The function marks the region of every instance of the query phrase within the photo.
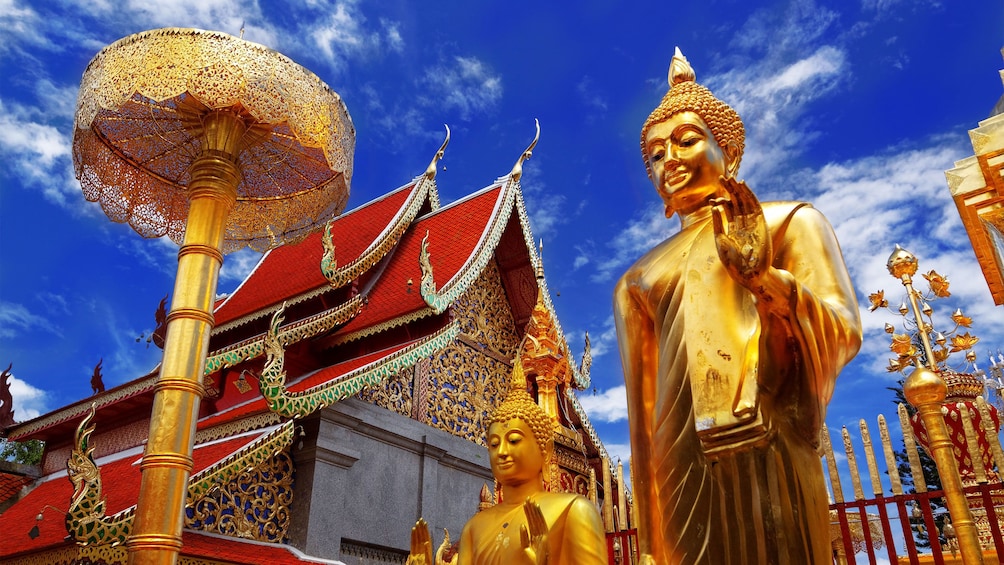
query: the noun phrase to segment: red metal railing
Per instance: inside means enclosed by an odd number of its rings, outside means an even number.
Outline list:
[[[834,548],[835,562],[855,565],[866,557],[869,564],[878,563],[879,554],[891,563],[920,565],[922,561],[915,537],[920,525],[926,533],[930,547],[924,549],[932,555],[926,562],[944,563],[951,548],[942,547],[942,538],[947,538],[950,547],[953,539],[937,526],[936,516],[932,507],[932,500],[943,498],[943,490],[891,496],[877,495],[871,498],[831,504],[830,509],[840,532],[840,539]],[[1004,564],[1004,542],[998,517],[1004,504],[1004,483],[996,482],[967,487],[965,491],[975,514],[974,518],[988,526],[991,542],[986,545],[988,550],[996,549],[999,563]]]
[[[633,565],[638,563],[637,529],[630,529],[621,531],[607,533],[608,561],[610,565]]]

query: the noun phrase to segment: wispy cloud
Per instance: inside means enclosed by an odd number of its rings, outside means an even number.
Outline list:
[[[165,236],[151,240],[139,237],[133,231],[115,230],[115,245],[122,254],[136,259],[142,264],[150,267],[172,278],[177,272],[178,245]]]
[[[48,200],[71,210],[78,210],[83,200],[79,186],[73,175],[70,154],[70,140],[56,124],[49,123],[42,108],[27,107],[0,99],[0,155],[6,163],[7,174],[16,173],[24,183],[40,189]]]
[[[220,272],[220,280],[221,286],[226,283],[240,283],[247,277],[258,263],[262,256],[261,253],[246,248],[241,250],[227,255]]]
[[[5,29],[5,40],[0,43],[0,55],[6,55],[9,51],[17,48],[23,43],[36,44],[40,42],[37,31],[41,22],[40,15],[29,6],[23,5],[16,0],[0,0],[0,29]]]
[[[62,337],[61,329],[46,318],[35,313],[22,304],[0,301],[0,338],[12,338],[22,333],[40,331],[50,333],[57,336]]]
[[[566,207],[567,197],[555,191],[549,191],[543,179],[541,160],[531,160],[523,163],[523,174],[521,178],[521,186],[523,194],[526,200],[532,231],[536,238],[546,238],[555,233],[557,227],[570,221],[571,217]]]
[[[841,85],[842,72],[846,65],[846,53],[840,48],[825,44],[809,55],[781,63],[770,57],[757,64],[739,67],[723,75],[713,76],[708,79],[708,85],[716,95],[731,104],[743,119],[747,132],[746,148],[740,175],[755,184],[764,181],[784,168],[790,161],[789,156],[802,152],[809,141],[818,136],[818,131],[810,129],[814,122],[804,119],[805,108],[811,103],[826,96]]]
[[[386,52],[401,53],[404,49],[405,43],[400,31],[400,23],[384,18],[380,18],[377,26],[367,26],[368,21],[356,1],[339,1],[323,10],[327,17],[318,19],[319,23],[309,28],[309,34],[314,44],[325,56],[328,63],[337,71],[343,70],[352,58],[379,56]]]
[[[667,220],[661,206],[653,206],[643,210],[606,245],[611,252],[608,256],[597,253],[599,257],[594,263],[595,271],[591,278],[595,282],[605,282],[620,274],[626,266],[634,262],[650,249],[668,237],[678,226],[677,222]],[[588,259],[585,254],[581,254],[576,259],[577,263],[584,264]]]
[[[605,114],[608,108],[608,103],[599,87],[593,79],[587,75],[582,78],[576,86],[576,91],[582,104],[592,113],[585,118],[589,121],[595,118],[595,114]]]
[[[424,77],[419,81],[426,90],[426,95],[423,99],[423,105],[430,106],[434,105],[446,110],[456,110],[462,119],[469,120],[474,114],[490,111],[496,107],[503,94],[503,86],[501,77],[493,72],[490,66],[475,57],[454,56],[426,70]]]

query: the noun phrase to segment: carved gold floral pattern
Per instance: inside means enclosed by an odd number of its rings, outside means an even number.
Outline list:
[[[414,368],[393,375],[378,385],[366,387],[356,396],[360,399],[405,416],[410,416],[412,412],[413,398],[412,389]]]
[[[186,509],[185,525],[190,528],[235,537],[275,543],[285,543],[290,522],[289,506],[292,501],[293,464],[288,447],[255,467],[242,473],[232,481]]]
[[[466,339],[456,341],[433,358],[429,371],[429,395],[428,414],[424,420],[427,424],[485,446],[486,422],[507,391],[511,365],[501,360],[514,358],[519,342],[495,261],[490,261],[476,282],[451,305],[455,320]],[[478,347],[469,346],[470,341],[477,342]]]

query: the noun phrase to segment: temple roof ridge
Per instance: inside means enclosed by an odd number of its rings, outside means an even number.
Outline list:
[[[502,182],[506,180],[509,176],[505,176],[484,187],[441,206],[437,209],[432,210],[422,215],[415,218],[416,222],[423,220],[441,213],[445,213],[469,201],[477,198],[500,187]]]
[[[321,269],[330,285],[335,288],[341,287],[370,269],[394,249],[409,226],[414,222],[419,211],[428,203],[430,208],[435,211],[438,207],[438,193],[435,180],[424,174],[418,176],[410,183],[401,188],[412,187],[411,194],[384,228],[358,256],[348,263],[329,272],[326,262],[335,258],[328,255],[327,246],[330,239],[330,225],[338,219],[334,219],[325,226],[325,233],[321,240],[327,248],[321,263]]]
[[[121,384],[91,396],[84,398],[58,409],[23,422],[18,422],[4,430],[0,430],[0,435],[12,441],[21,441],[25,439],[30,439],[30,435],[45,428],[82,417],[90,410],[91,403],[96,403],[98,409],[114,404],[118,402],[144,393],[153,389],[160,369],[159,363],[150,372],[136,379]]]

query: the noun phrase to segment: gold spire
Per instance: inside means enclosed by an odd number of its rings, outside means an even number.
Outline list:
[[[427,168],[426,172],[424,174],[427,179],[432,180],[435,178],[437,171],[437,165],[439,160],[442,159],[445,154],[445,150],[450,141],[451,133],[448,125],[444,124],[446,131],[446,136],[444,141]]]
[[[541,239],[539,246],[540,252],[536,273],[538,288],[537,298],[526,331],[526,337],[519,354],[521,363],[535,380],[538,386],[537,393],[539,406],[555,421],[559,421],[558,400],[558,386],[569,382],[572,371],[553,317],[544,299],[542,250],[544,245]]]

